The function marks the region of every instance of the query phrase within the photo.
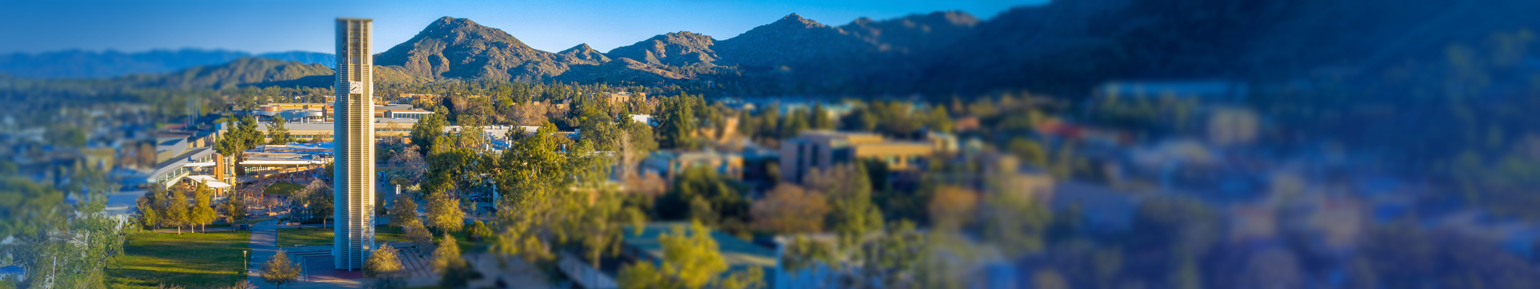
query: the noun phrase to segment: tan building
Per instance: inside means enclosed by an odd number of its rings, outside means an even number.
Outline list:
[[[308,141],[320,139],[324,141],[335,140],[335,123],[325,122],[323,123],[289,123],[285,125],[292,137],[299,141]],[[416,123],[417,119],[403,119],[379,118],[372,120],[375,140],[391,137],[408,136],[412,127]],[[266,135],[268,131],[267,123],[257,125],[257,130]]]
[[[783,181],[800,183],[807,172],[814,168],[825,172],[836,165],[849,163],[861,159],[873,159],[885,162],[892,171],[904,171],[922,168],[928,159],[936,150],[935,144],[928,142],[913,142],[889,141],[879,135],[868,133],[854,133],[815,130],[804,132],[795,138],[785,140],[781,142],[779,170]]]

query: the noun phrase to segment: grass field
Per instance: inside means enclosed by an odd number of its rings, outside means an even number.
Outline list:
[[[218,231],[206,233],[185,233],[181,235],[158,233],[141,233],[129,235],[122,254],[112,258],[108,267],[108,282],[112,288],[157,288],[162,284],[199,288],[232,285],[244,278],[240,272],[243,268],[242,252],[248,248],[250,231]]]
[[[304,189],[304,185],[286,182],[278,182],[271,185],[264,189],[264,194],[290,196],[294,192],[299,190]]]
[[[325,228],[316,227],[312,228],[286,229],[278,229],[278,247],[290,247],[298,244],[309,245],[321,245],[333,243],[333,228],[329,226]],[[409,242],[400,229],[390,227],[386,225],[376,226],[376,233],[375,237],[377,242]]]

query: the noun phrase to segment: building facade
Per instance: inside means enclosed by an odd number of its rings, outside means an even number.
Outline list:
[[[922,168],[931,154],[936,151],[936,143],[889,141],[879,135],[868,133],[853,133],[815,130],[804,132],[797,137],[782,141],[780,151],[780,164],[781,180],[800,184],[811,170],[827,171],[836,165],[847,164],[860,159],[874,159],[885,163],[890,170],[901,171]]]
[[[333,255],[335,269],[360,269],[374,249],[373,227],[374,181],[375,174],[373,154],[374,132],[372,92],[372,51],[371,47],[372,19],[338,18],[336,24],[336,53],[338,62],[335,87],[336,97],[333,105],[337,114],[334,123],[335,143],[334,196],[334,214],[337,224],[334,231]]]

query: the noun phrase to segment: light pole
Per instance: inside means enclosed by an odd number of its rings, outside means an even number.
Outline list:
[[[248,251],[247,250],[243,250],[243,267],[245,271],[243,274],[249,275],[249,261],[246,256],[247,256]]]

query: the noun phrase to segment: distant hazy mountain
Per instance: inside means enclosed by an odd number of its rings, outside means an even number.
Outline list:
[[[106,78],[145,73],[166,73],[198,66],[225,64],[238,58],[254,56],[247,52],[224,50],[179,49],[181,50],[155,50],[143,52],[128,53],[110,50],[101,52],[94,51],[70,50],[39,53],[14,53],[0,55],[0,72],[21,78]],[[323,53],[293,51],[261,54],[256,57],[307,63],[321,63],[329,67],[335,65],[335,56]]]
[[[183,49],[181,50],[157,50],[134,53],[127,53],[111,50],[102,52],[75,50],[58,51],[33,54],[19,53],[0,55],[0,72],[23,78],[97,78],[112,77],[138,73],[163,73],[196,66],[226,63],[237,58],[248,56],[242,51]]]
[[[244,57],[223,64],[195,67],[164,74],[138,74],[118,78],[143,86],[189,89],[200,88],[229,88],[244,84],[265,84],[269,85],[318,87],[330,85],[333,80],[329,77],[335,73],[332,69],[318,64],[305,64],[296,62],[262,58]]]
[[[297,62],[309,64],[320,64],[330,68],[334,68],[337,62],[335,54],[326,53],[297,51],[291,51],[287,52],[278,52],[266,53],[255,55],[255,57]]]

